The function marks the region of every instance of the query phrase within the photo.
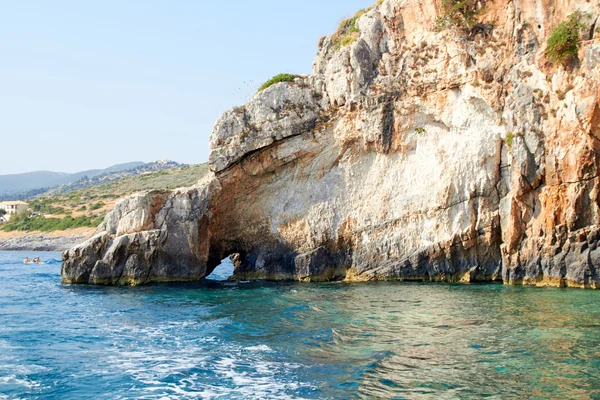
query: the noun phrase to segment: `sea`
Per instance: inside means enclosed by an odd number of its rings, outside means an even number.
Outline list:
[[[226,262],[205,281],[191,284],[160,284],[141,287],[99,287],[62,284],[60,279],[61,259],[60,253],[0,252],[0,399],[441,399],[600,399],[600,291],[569,289],[537,289],[490,284],[470,285],[405,283],[329,283],[325,284],[226,282],[233,268]],[[41,257],[43,265],[22,264],[25,257]]]

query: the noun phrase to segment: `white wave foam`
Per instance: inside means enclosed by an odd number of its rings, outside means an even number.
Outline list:
[[[273,357],[274,351],[265,344],[244,347],[234,343],[223,343],[217,336],[209,336],[198,338],[189,338],[189,330],[203,323],[197,322],[172,321],[155,327],[128,326],[118,328],[106,326],[106,334],[111,337],[112,345],[103,351],[109,354],[105,359],[110,365],[109,370],[119,370],[126,376],[140,383],[133,388],[133,396],[141,398],[147,397],[171,399],[182,398],[225,399],[292,398],[291,393],[301,388],[313,388],[306,384],[301,384],[291,371],[302,366],[265,359]],[[226,324],[228,319],[218,321],[217,326]]]
[[[0,376],[0,385],[13,385],[20,386],[24,387],[28,389],[38,389],[42,387],[41,383],[30,379],[25,377],[19,377],[16,375],[10,375],[6,376]]]
[[[244,349],[248,351],[265,352],[272,352],[272,350],[269,346],[262,344],[264,345],[260,345],[247,347]]]

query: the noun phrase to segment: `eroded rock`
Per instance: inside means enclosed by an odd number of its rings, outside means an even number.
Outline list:
[[[176,190],[168,193],[155,191],[135,195],[118,203],[99,228],[100,233],[63,254],[62,280],[66,283],[85,283],[107,285],[138,285],[152,282],[171,281],[196,281],[207,275],[207,270],[217,265],[220,260],[211,260],[209,252],[209,237],[208,224],[211,217],[209,208],[212,200],[220,189],[219,181],[211,173],[195,187]]]
[[[64,254],[63,281],[72,283],[135,284],[166,280],[196,280],[208,275],[222,259],[233,254],[236,279],[304,280],[408,280],[464,282],[502,280],[507,283],[546,286],[598,287],[600,255],[598,251],[600,207],[598,182],[600,69],[595,61],[598,46],[596,37],[581,44],[582,63],[569,69],[549,64],[542,51],[550,30],[577,8],[598,17],[598,5],[575,0],[547,13],[523,0],[504,4],[488,3],[485,16],[493,26],[466,36],[455,30],[435,32],[436,5],[412,0],[386,0],[357,19],[360,34],[346,46],[336,44],[332,35],[321,40],[311,76],[277,84],[255,95],[248,104],[225,113],[211,133],[211,176],[195,188],[140,194],[119,203],[101,227],[98,236]]]

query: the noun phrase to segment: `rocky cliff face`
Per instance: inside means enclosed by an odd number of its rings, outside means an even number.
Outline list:
[[[441,11],[437,3],[412,0],[384,0],[356,19],[357,33],[341,46],[338,33],[321,39],[312,75],[275,85],[255,95],[247,105],[226,112],[216,124],[210,140],[212,174],[196,187],[169,192],[139,194],[117,205],[94,238],[64,254],[63,281],[75,283],[132,284],[170,280],[195,280],[206,276],[228,255],[233,257],[237,279],[306,280],[350,280],[501,281],[513,284],[598,287],[600,262],[599,154],[600,146],[600,45],[595,30],[599,4],[581,0],[488,2],[482,19],[487,23],[467,36],[457,28],[435,32],[435,22]],[[574,11],[584,12],[589,26],[584,29],[578,62],[567,67],[552,65],[543,54],[546,41],[552,30]]]

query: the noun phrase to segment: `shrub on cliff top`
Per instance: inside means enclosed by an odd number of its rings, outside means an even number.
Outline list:
[[[380,6],[384,0],[378,0],[375,4],[365,9],[360,10],[351,18],[346,19],[341,22],[336,32],[331,39],[335,50],[337,50],[358,40],[360,33],[360,31],[357,25],[357,20],[363,15],[377,6]]]
[[[583,15],[581,12],[576,12],[569,15],[566,20],[556,27],[548,39],[545,53],[554,63],[564,63],[569,59],[577,56],[580,37],[580,30],[586,27],[586,23],[580,22]]]
[[[366,8],[357,12],[352,18],[346,19],[341,22],[336,32],[332,38],[332,42],[336,50],[354,42],[359,38],[360,31],[357,25],[357,21],[363,14],[367,12]]]
[[[298,75],[283,73],[285,74],[280,74],[275,76],[266,82],[262,85],[259,87],[258,92],[262,91],[273,85],[277,83],[284,82],[289,82],[294,80]]]

